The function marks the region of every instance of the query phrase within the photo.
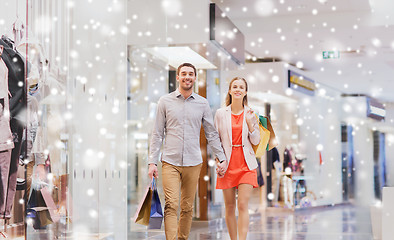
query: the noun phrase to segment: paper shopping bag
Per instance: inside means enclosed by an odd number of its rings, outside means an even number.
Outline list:
[[[275,147],[278,146],[278,142],[275,135],[273,128],[270,121],[267,117],[263,117],[266,119],[267,123],[266,129],[268,129],[270,133],[269,142],[268,141],[267,151],[269,151]],[[260,120],[261,118],[263,116],[260,116]]]
[[[254,145],[252,146],[255,153],[256,158],[261,158],[265,153],[268,146],[268,144],[270,137],[270,131],[265,127],[264,126],[264,122],[266,126],[266,120],[265,118],[260,116],[260,119],[256,114],[256,118],[258,119],[260,135],[260,141],[258,145]]]
[[[48,209],[45,207],[36,207],[34,208],[30,208],[26,210],[26,216],[27,222],[31,221],[31,223],[34,229],[45,229],[47,225],[48,225],[54,222],[51,219]]]
[[[160,201],[159,195],[156,186],[155,181],[154,179],[153,187],[152,200],[151,205],[150,218],[149,222],[148,229],[161,229],[162,222],[163,218],[163,214],[162,207]]]
[[[58,222],[60,218],[58,214],[55,212],[57,209],[57,208],[54,201],[52,197],[52,195],[47,188],[48,187],[45,187],[41,189],[41,193],[46,206],[47,207],[51,218],[53,222]]]
[[[59,220],[59,217],[53,212],[57,209],[51,197],[49,192],[46,187],[41,189],[37,189],[33,188],[31,192],[30,197],[28,201],[26,213],[26,218],[30,220],[34,229],[43,229],[48,225]]]
[[[152,197],[153,193],[151,188],[151,184],[149,184],[140,202],[134,217],[134,222],[139,224],[148,226],[149,224],[150,215],[151,209],[151,205]]]

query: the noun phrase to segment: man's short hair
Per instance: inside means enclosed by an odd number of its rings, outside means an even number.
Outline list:
[[[180,71],[181,68],[184,67],[189,67],[193,68],[195,75],[196,77],[197,73],[196,75],[196,69],[194,65],[190,63],[184,63],[180,65],[177,69],[176,75],[179,75]]]

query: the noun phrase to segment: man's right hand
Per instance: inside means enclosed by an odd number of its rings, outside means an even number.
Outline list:
[[[151,180],[153,177],[158,178],[158,170],[156,164],[149,164],[149,167],[148,174]]]

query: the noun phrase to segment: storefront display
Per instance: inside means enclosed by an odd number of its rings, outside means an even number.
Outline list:
[[[122,240],[126,235],[126,224],[116,226],[116,230],[111,230],[98,224],[97,214],[101,220],[104,212],[100,212],[98,207],[108,206],[106,195],[122,200],[123,192],[117,189],[115,194],[98,194],[111,190],[108,175],[115,185],[117,179],[122,182],[126,180],[126,173],[124,164],[126,148],[121,143],[125,138],[117,131],[106,125],[93,123],[85,129],[96,128],[90,136],[100,141],[100,136],[106,137],[108,143],[100,147],[98,160],[106,156],[108,160],[99,171],[94,171],[85,166],[92,162],[92,158],[86,159],[84,152],[89,152],[95,145],[79,128],[79,124],[88,122],[82,116],[93,119],[99,111],[107,116],[118,113],[118,123],[123,126],[126,120],[126,109],[116,97],[123,99],[121,92],[126,88],[119,84],[114,84],[118,78],[125,86],[126,72],[119,69],[100,67],[95,70],[90,63],[88,70],[77,61],[85,57],[92,60],[94,52],[87,53],[77,47],[85,37],[92,36],[83,28],[87,15],[82,10],[88,2],[75,4],[65,1],[25,1],[4,1],[0,10],[1,59],[0,66],[2,79],[0,92],[1,116],[0,124],[2,129],[0,139],[2,186],[4,184],[0,215],[8,221],[1,221],[0,232],[12,238],[24,236],[28,239],[46,237],[50,239],[66,236],[97,234],[104,232],[113,232]],[[124,59],[117,51],[126,46],[126,35],[116,36],[117,42],[113,43],[110,37],[105,37],[100,33],[95,39],[94,53],[98,45],[107,46],[113,50],[100,51],[109,59],[101,58],[104,64],[117,58]],[[112,22],[116,25],[126,22],[125,1],[117,1],[113,4],[114,13],[109,14],[118,16],[108,21],[103,14],[100,22],[108,24]],[[97,104],[96,113],[89,115],[86,110],[90,108],[80,101],[84,95],[89,95],[86,100],[100,99],[113,105],[109,109],[110,114],[102,111],[106,108]],[[44,205],[33,204],[32,192],[41,192],[48,189]],[[36,207],[43,207],[51,213],[51,222],[37,224],[37,216],[45,215]],[[115,156],[108,150],[116,143],[109,143],[113,138],[109,134],[118,134],[116,146],[123,151]],[[96,81],[94,87],[86,83],[86,77],[93,79],[88,73],[103,76],[106,80]],[[92,199],[88,202],[101,202],[95,209],[91,203],[88,209],[78,197],[86,199],[86,195]],[[108,5],[95,4],[96,14],[100,9],[107,13]],[[105,86],[104,81],[113,86],[104,95],[99,90]],[[103,132],[105,128],[109,133],[97,136],[96,132]],[[87,183],[88,176],[96,180]],[[107,73],[110,73],[112,81],[108,81]],[[83,72],[78,72],[79,67],[84,67]],[[84,141],[93,144],[89,146],[84,145]],[[34,229],[38,227],[42,228],[39,233]],[[123,208],[118,212],[127,214]],[[96,86],[99,94],[94,95]],[[113,222],[112,218],[107,216],[106,219]],[[14,135],[12,139],[7,132]],[[121,119],[124,112],[124,123]],[[121,182],[121,190],[125,184]],[[81,33],[77,27],[81,26]]]
[[[15,42],[11,39],[3,35],[0,40],[1,54],[2,74],[1,104],[1,112],[0,116],[1,128],[1,147],[1,180],[1,186],[0,217],[3,223],[0,230],[4,236],[6,234],[4,230],[9,223],[9,219],[11,219],[13,205],[19,206],[15,202],[15,197],[17,186],[17,180],[18,168],[22,143],[22,138],[24,130],[25,115],[24,110],[26,106],[25,78],[26,60],[19,52],[15,50]]]

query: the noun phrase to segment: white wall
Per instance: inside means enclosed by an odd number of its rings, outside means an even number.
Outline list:
[[[109,233],[113,239],[127,239],[127,178],[126,174],[127,164],[126,154],[127,150],[126,142],[126,108],[126,67],[127,47],[126,34],[122,30],[126,23],[127,0],[122,0],[116,1],[74,1],[70,12],[71,26],[75,25],[76,29],[71,29],[70,51],[73,51],[70,69],[70,90],[73,116],[71,146],[72,150],[70,176],[72,176],[72,194],[73,218],[72,218],[74,237],[79,239],[78,234],[93,233],[91,234]],[[87,9],[95,9],[91,11]]]

